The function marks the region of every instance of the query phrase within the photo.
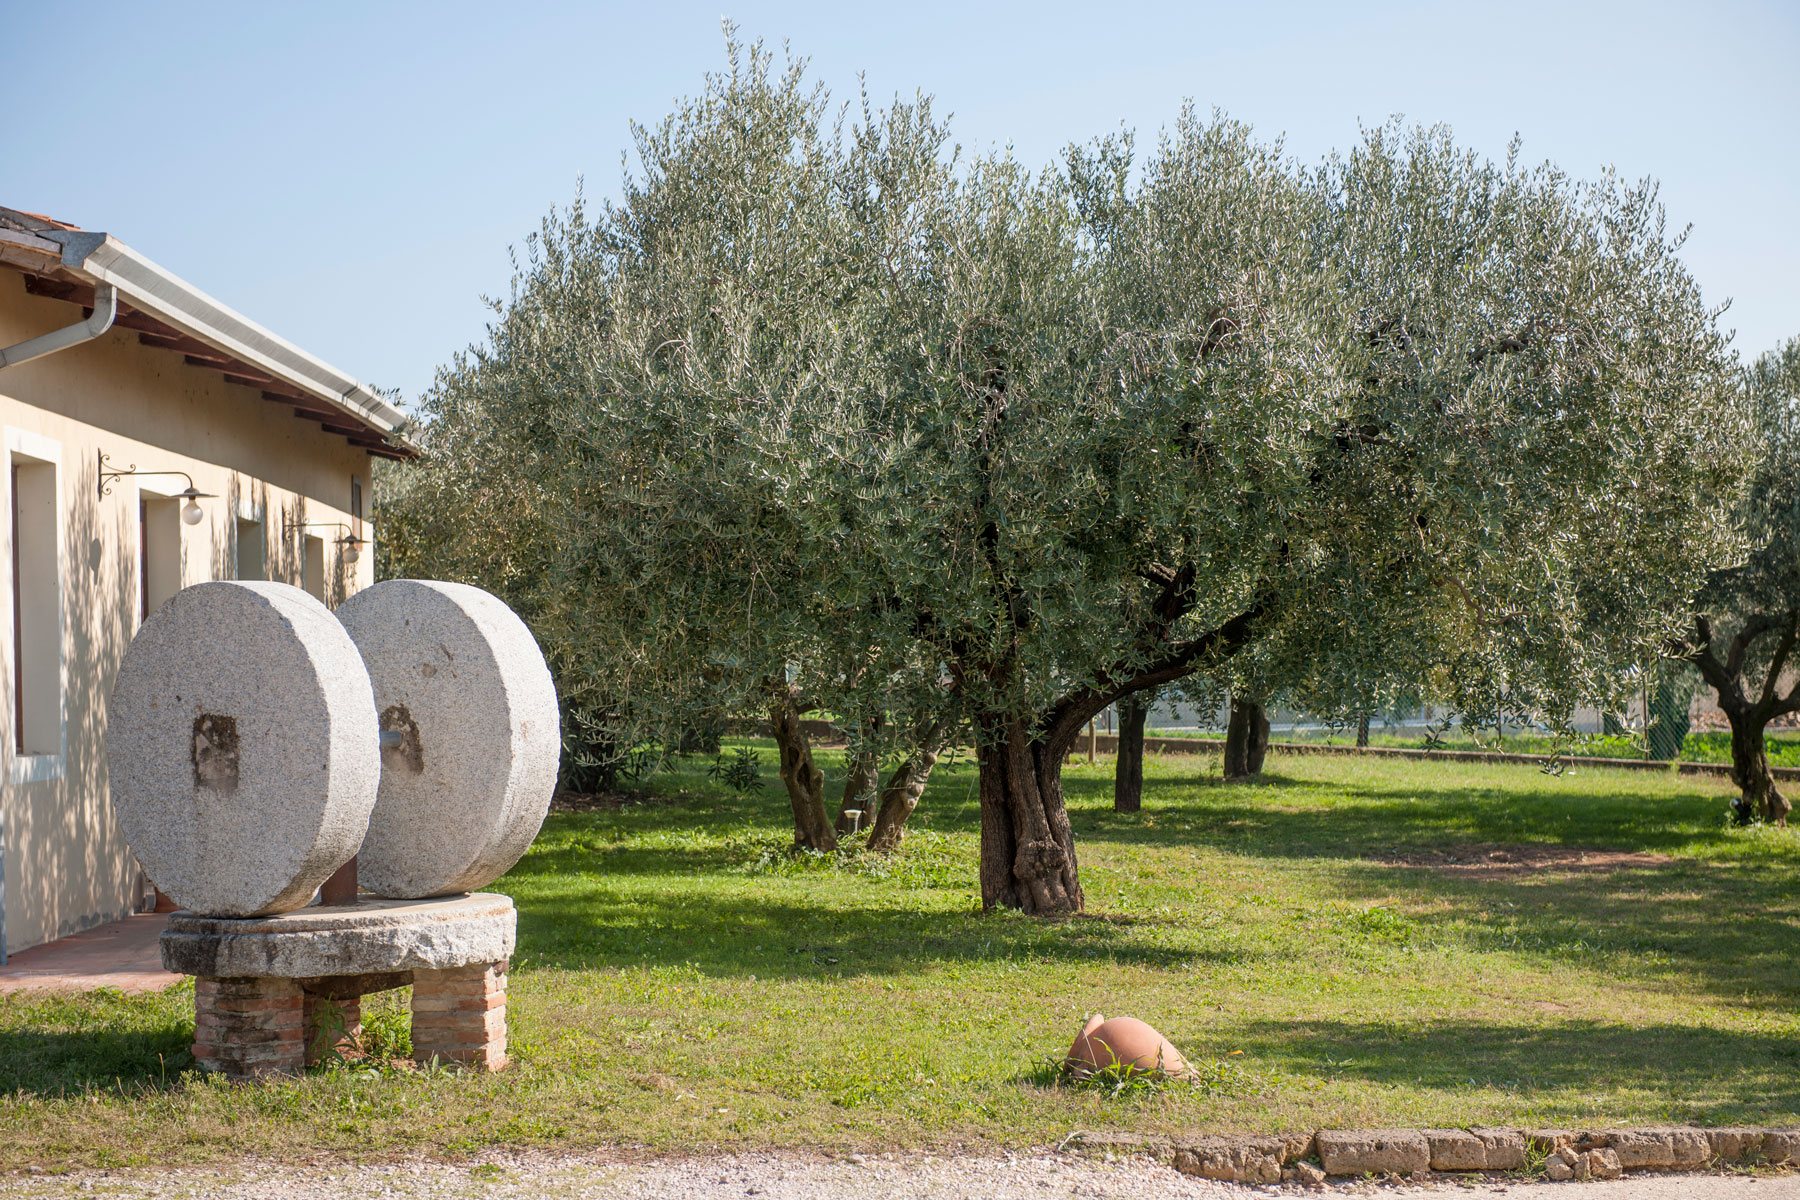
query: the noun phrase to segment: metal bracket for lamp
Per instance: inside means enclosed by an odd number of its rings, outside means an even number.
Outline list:
[[[133,463],[121,470],[109,469],[110,461],[107,452],[99,451],[98,459],[97,497],[102,499],[111,493],[113,481],[121,477],[134,476],[182,476],[187,482],[188,487],[168,498],[187,501],[182,510],[182,520],[190,525],[198,524],[204,515],[197,502],[201,498],[217,498],[214,494],[199,492],[189,472],[177,470],[159,470],[139,471]]]
[[[366,540],[355,534],[349,525],[343,522],[304,522],[296,527],[300,529],[313,528],[336,528],[344,531],[344,535],[334,543],[339,546],[345,562],[354,563],[360,558],[361,548],[367,544]]]

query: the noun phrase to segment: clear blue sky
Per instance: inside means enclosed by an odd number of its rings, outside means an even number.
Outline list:
[[[1695,225],[1686,258],[1710,301],[1734,300],[1726,321],[1747,355],[1800,332],[1800,2],[1755,3],[1129,4],[736,4],[330,3],[91,3],[78,8],[0,0],[0,106],[9,135],[0,162],[0,203],[103,229],[336,366],[413,400],[452,353],[484,334],[482,296],[506,293],[508,253],[585,176],[590,197],[615,194],[630,120],[655,121],[724,63],[721,16],[777,48],[786,39],[839,98],[853,98],[861,70],[876,97],[930,92],[965,146],[1010,142],[1027,162],[1048,162],[1062,145],[1129,125],[1149,134],[1172,119],[1184,98],[1223,109],[1313,160],[1391,114],[1452,125],[1460,142],[1497,157],[1516,130],[1528,155],[1588,178],[1610,163],[1627,176],[1659,178],[1671,222]]]

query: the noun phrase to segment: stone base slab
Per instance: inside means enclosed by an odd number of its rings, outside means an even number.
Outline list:
[[[515,948],[517,915],[509,897],[489,892],[426,900],[366,899],[352,906],[311,907],[272,916],[245,918],[205,917],[184,910],[171,915],[160,942],[163,963],[170,971],[204,977],[280,978],[299,979],[424,970],[441,970],[509,960]]]

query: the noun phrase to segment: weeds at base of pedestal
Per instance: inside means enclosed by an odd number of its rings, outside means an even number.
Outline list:
[[[365,997],[363,1012],[361,1041],[363,1053],[369,1058],[384,1062],[411,1058],[413,1051],[411,1035],[410,987]]]
[[[415,1069],[410,1061],[412,1052],[410,1000],[411,988],[403,988],[362,997],[361,1029],[352,1035],[344,1006],[328,999],[319,1000],[315,1009],[315,1027],[310,1033],[309,1050],[317,1071],[353,1069],[380,1072]]]

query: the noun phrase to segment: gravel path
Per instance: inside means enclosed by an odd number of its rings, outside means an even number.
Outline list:
[[[998,1200],[1244,1200],[1257,1196],[1373,1195],[1378,1196],[1469,1195],[1597,1200],[1800,1200],[1800,1175],[1730,1176],[1713,1175],[1647,1176],[1609,1183],[1517,1184],[1449,1179],[1432,1185],[1345,1184],[1314,1193],[1288,1188],[1224,1184],[1181,1176],[1160,1160],[1136,1157],[1105,1159],[1047,1154],[955,1157],[918,1154],[852,1155],[837,1159],[787,1153],[758,1153],[695,1159],[630,1161],[521,1157],[462,1167],[428,1163],[300,1168],[248,1164],[222,1170],[197,1169],[16,1175],[0,1178],[0,1198],[119,1196],[159,1200],[521,1200],[739,1200]]]

